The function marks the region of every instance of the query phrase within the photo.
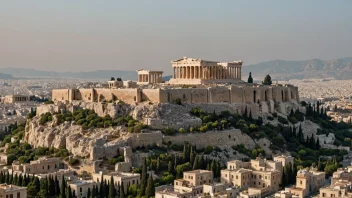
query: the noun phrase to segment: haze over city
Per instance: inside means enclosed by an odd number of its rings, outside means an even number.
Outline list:
[[[110,70],[133,70],[144,68],[163,70],[167,73],[171,73],[170,60],[174,60],[185,56],[213,60],[224,61],[243,60],[245,65],[277,59],[290,60],[303,60],[317,58],[325,60],[347,57],[352,55],[352,22],[351,1],[323,1],[319,0],[305,1],[209,1],[202,0],[192,1],[99,1],[81,0],[73,1],[65,0],[53,2],[44,0],[32,1],[11,0],[2,2],[0,8],[0,68],[29,68],[52,71],[91,71],[99,69]]]

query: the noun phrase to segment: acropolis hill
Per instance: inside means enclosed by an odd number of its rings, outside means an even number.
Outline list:
[[[241,80],[241,73],[242,61],[226,62],[205,61],[205,60],[184,57],[178,60],[172,61],[173,77],[169,82],[162,83],[162,71],[158,71],[138,70],[138,80],[137,84],[130,81],[109,81],[109,89],[105,88],[95,89],[61,89],[52,91],[52,99],[55,101],[73,101],[98,102],[114,100],[121,100],[129,104],[134,104],[147,101],[154,103],[172,103],[179,99],[183,103],[197,104],[214,103],[224,103],[235,104],[254,103],[267,102],[271,101],[276,102],[299,102],[298,88],[290,85],[262,85],[247,83]]]
[[[212,131],[211,127],[206,130],[204,120],[192,114],[192,110],[196,109],[218,115],[228,111],[231,115],[249,116],[277,126],[279,122],[270,115],[275,114],[285,117],[292,111],[306,111],[299,104],[298,88],[291,85],[264,85],[245,82],[241,80],[241,73],[242,61],[237,61],[225,63],[184,57],[171,62],[173,69],[173,78],[166,82],[162,82],[162,71],[138,70],[138,82],[124,81],[120,78],[108,80],[108,88],[72,89],[56,89],[52,91],[53,104],[42,105],[37,108],[36,115],[31,122],[27,122],[24,141],[35,147],[44,147],[65,148],[75,155],[80,156],[88,156],[92,160],[116,156],[116,149],[125,146],[136,148],[153,145],[161,145],[166,142],[171,142],[175,144],[182,144],[186,141],[192,142],[198,148],[203,148],[211,146],[229,149],[229,156],[222,156],[226,158],[235,158],[231,151],[231,146],[238,145],[243,145],[253,150],[257,144],[269,155],[271,154],[270,141],[265,138],[254,140],[238,128],[228,127],[220,132]],[[74,114],[78,111],[93,110],[96,116],[112,118],[114,120],[128,116],[134,119],[139,126],[146,125],[147,130],[137,130],[128,123],[121,125],[106,125],[97,126],[94,120],[81,117],[88,113]],[[309,121],[302,121],[303,133],[309,134],[316,133],[317,126]],[[41,121],[46,113],[52,114],[52,120],[47,123]],[[165,130],[182,131],[177,135],[169,135]],[[59,122],[58,116],[75,116]],[[87,122],[84,128],[80,120]],[[140,157],[132,162],[138,164]],[[191,134],[181,132],[190,130]],[[266,117],[272,117],[271,121]]]

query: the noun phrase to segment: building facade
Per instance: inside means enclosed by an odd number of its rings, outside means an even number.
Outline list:
[[[137,70],[138,76],[138,84],[153,84],[162,83],[162,77],[163,71],[155,71],[140,69],[141,70]]]
[[[250,189],[250,192],[256,194],[260,191],[260,195],[266,195],[278,191],[281,180],[282,167],[282,163],[258,158],[249,162],[244,162],[237,160],[229,161],[227,164],[227,169],[221,171],[221,183],[228,183],[233,186],[238,187],[242,189]],[[245,197],[245,194],[241,195]]]
[[[0,184],[0,197],[3,198],[27,198],[27,189],[26,187],[22,187],[14,185]]]
[[[243,63],[242,61],[224,62],[208,61],[199,59],[185,57],[178,60],[171,61],[173,70],[173,78],[168,82],[171,84],[200,84],[221,83],[225,83],[239,81],[241,80],[241,68]]]
[[[104,174],[102,172],[98,173],[94,173],[93,176],[93,181],[97,182],[97,183],[101,182],[101,178],[102,179],[105,181],[110,182],[112,176],[115,184],[113,185],[116,187],[118,187],[119,185],[123,185],[125,192],[127,192],[129,186],[133,185],[133,184],[137,185],[140,184],[140,174],[136,173],[118,172],[112,172]]]
[[[62,162],[60,158],[50,158],[42,157],[37,160],[33,161],[29,163],[21,164],[17,161],[13,161],[12,167],[13,171],[31,174],[44,174],[51,173],[59,171],[59,169],[65,169],[66,167],[64,163]]]

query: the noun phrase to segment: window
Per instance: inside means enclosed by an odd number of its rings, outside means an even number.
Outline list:
[[[302,181],[300,181],[300,184],[302,184]]]
[[[50,165],[48,165],[48,171],[50,169]]]
[[[80,187],[80,192],[82,192],[82,187]]]

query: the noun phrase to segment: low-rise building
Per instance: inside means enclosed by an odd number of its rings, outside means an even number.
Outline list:
[[[73,193],[74,190],[77,198],[82,198],[87,197],[87,195],[88,191],[92,192],[94,186],[97,187],[98,187],[98,183],[97,183],[92,180],[75,180],[77,181],[69,182],[68,184],[70,187]]]
[[[287,165],[291,165],[289,164],[293,165],[294,161],[294,157],[290,156],[282,155],[278,155],[280,156],[276,156],[272,159],[276,162],[280,162],[282,163],[282,167],[286,166]]]
[[[43,174],[52,173],[57,171],[61,169],[65,169],[66,167],[65,165],[60,158],[52,158],[42,157],[37,160],[31,161],[29,162],[31,163],[20,164],[18,161],[14,161],[12,165],[12,169],[17,172],[21,172],[31,174]]]
[[[257,192],[264,193],[261,196],[269,194],[275,192],[279,189],[279,185],[281,181],[282,165],[282,161],[274,161],[258,159],[248,162],[244,162],[237,160],[229,161],[227,164],[227,169],[221,171],[221,182],[230,184],[233,186],[238,187],[242,189],[247,189],[251,188],[251,192],[255,194]],[[251,196],[250,193],[245,193],[241,196]]]
[[[314,169],[302,169],[297,172],[296,181],[296,186],[290,188],[286,188],[285,191],[292,193],[291,194],[299,196],[301,198],[305,197],[311,193],[317,191],[324,185],[325,181],[325,172],[320,172]]]
[[[342,180],[337,182],[336,182],[330,186],[325,188],[320,188],[319,198],[330,198],[334,197],[345,198],[352,197],[352,182],[346,181],[347,180]]]
[[[21,95],[7,95],[3,98],[2,103],[8,104],[17,103],[24,102],[28,102],[30,101],[30,97],[29,96]]]
[[[119,185],[123,185],[124,187],[125,192],[127,192],[128,187],[134,184],[136,185],[140,184],[140,174],[136,173],[118,172],[112,172],[104,174],[105,173],[102,172],[98,173],[94,173],[93,176],[93,181],[100,183],[102,179],[105,181],[110,182],[112,176],[116,187]]]
[[[22,187],[14,185],[0,184],[0,197],[3,198],[27,198],[27,189],[26,187]]]
[[[193,170],[195,171],[191,171],[185,172],[183,173],[183,177],[182,179],[178,179],[174,181],[174,191],[183,193],[186,192],[190,192],[195,196],[199,194],[203,193],[203,184],[212,184],[213,182],[213,173],[212,171],[204,170]]]

